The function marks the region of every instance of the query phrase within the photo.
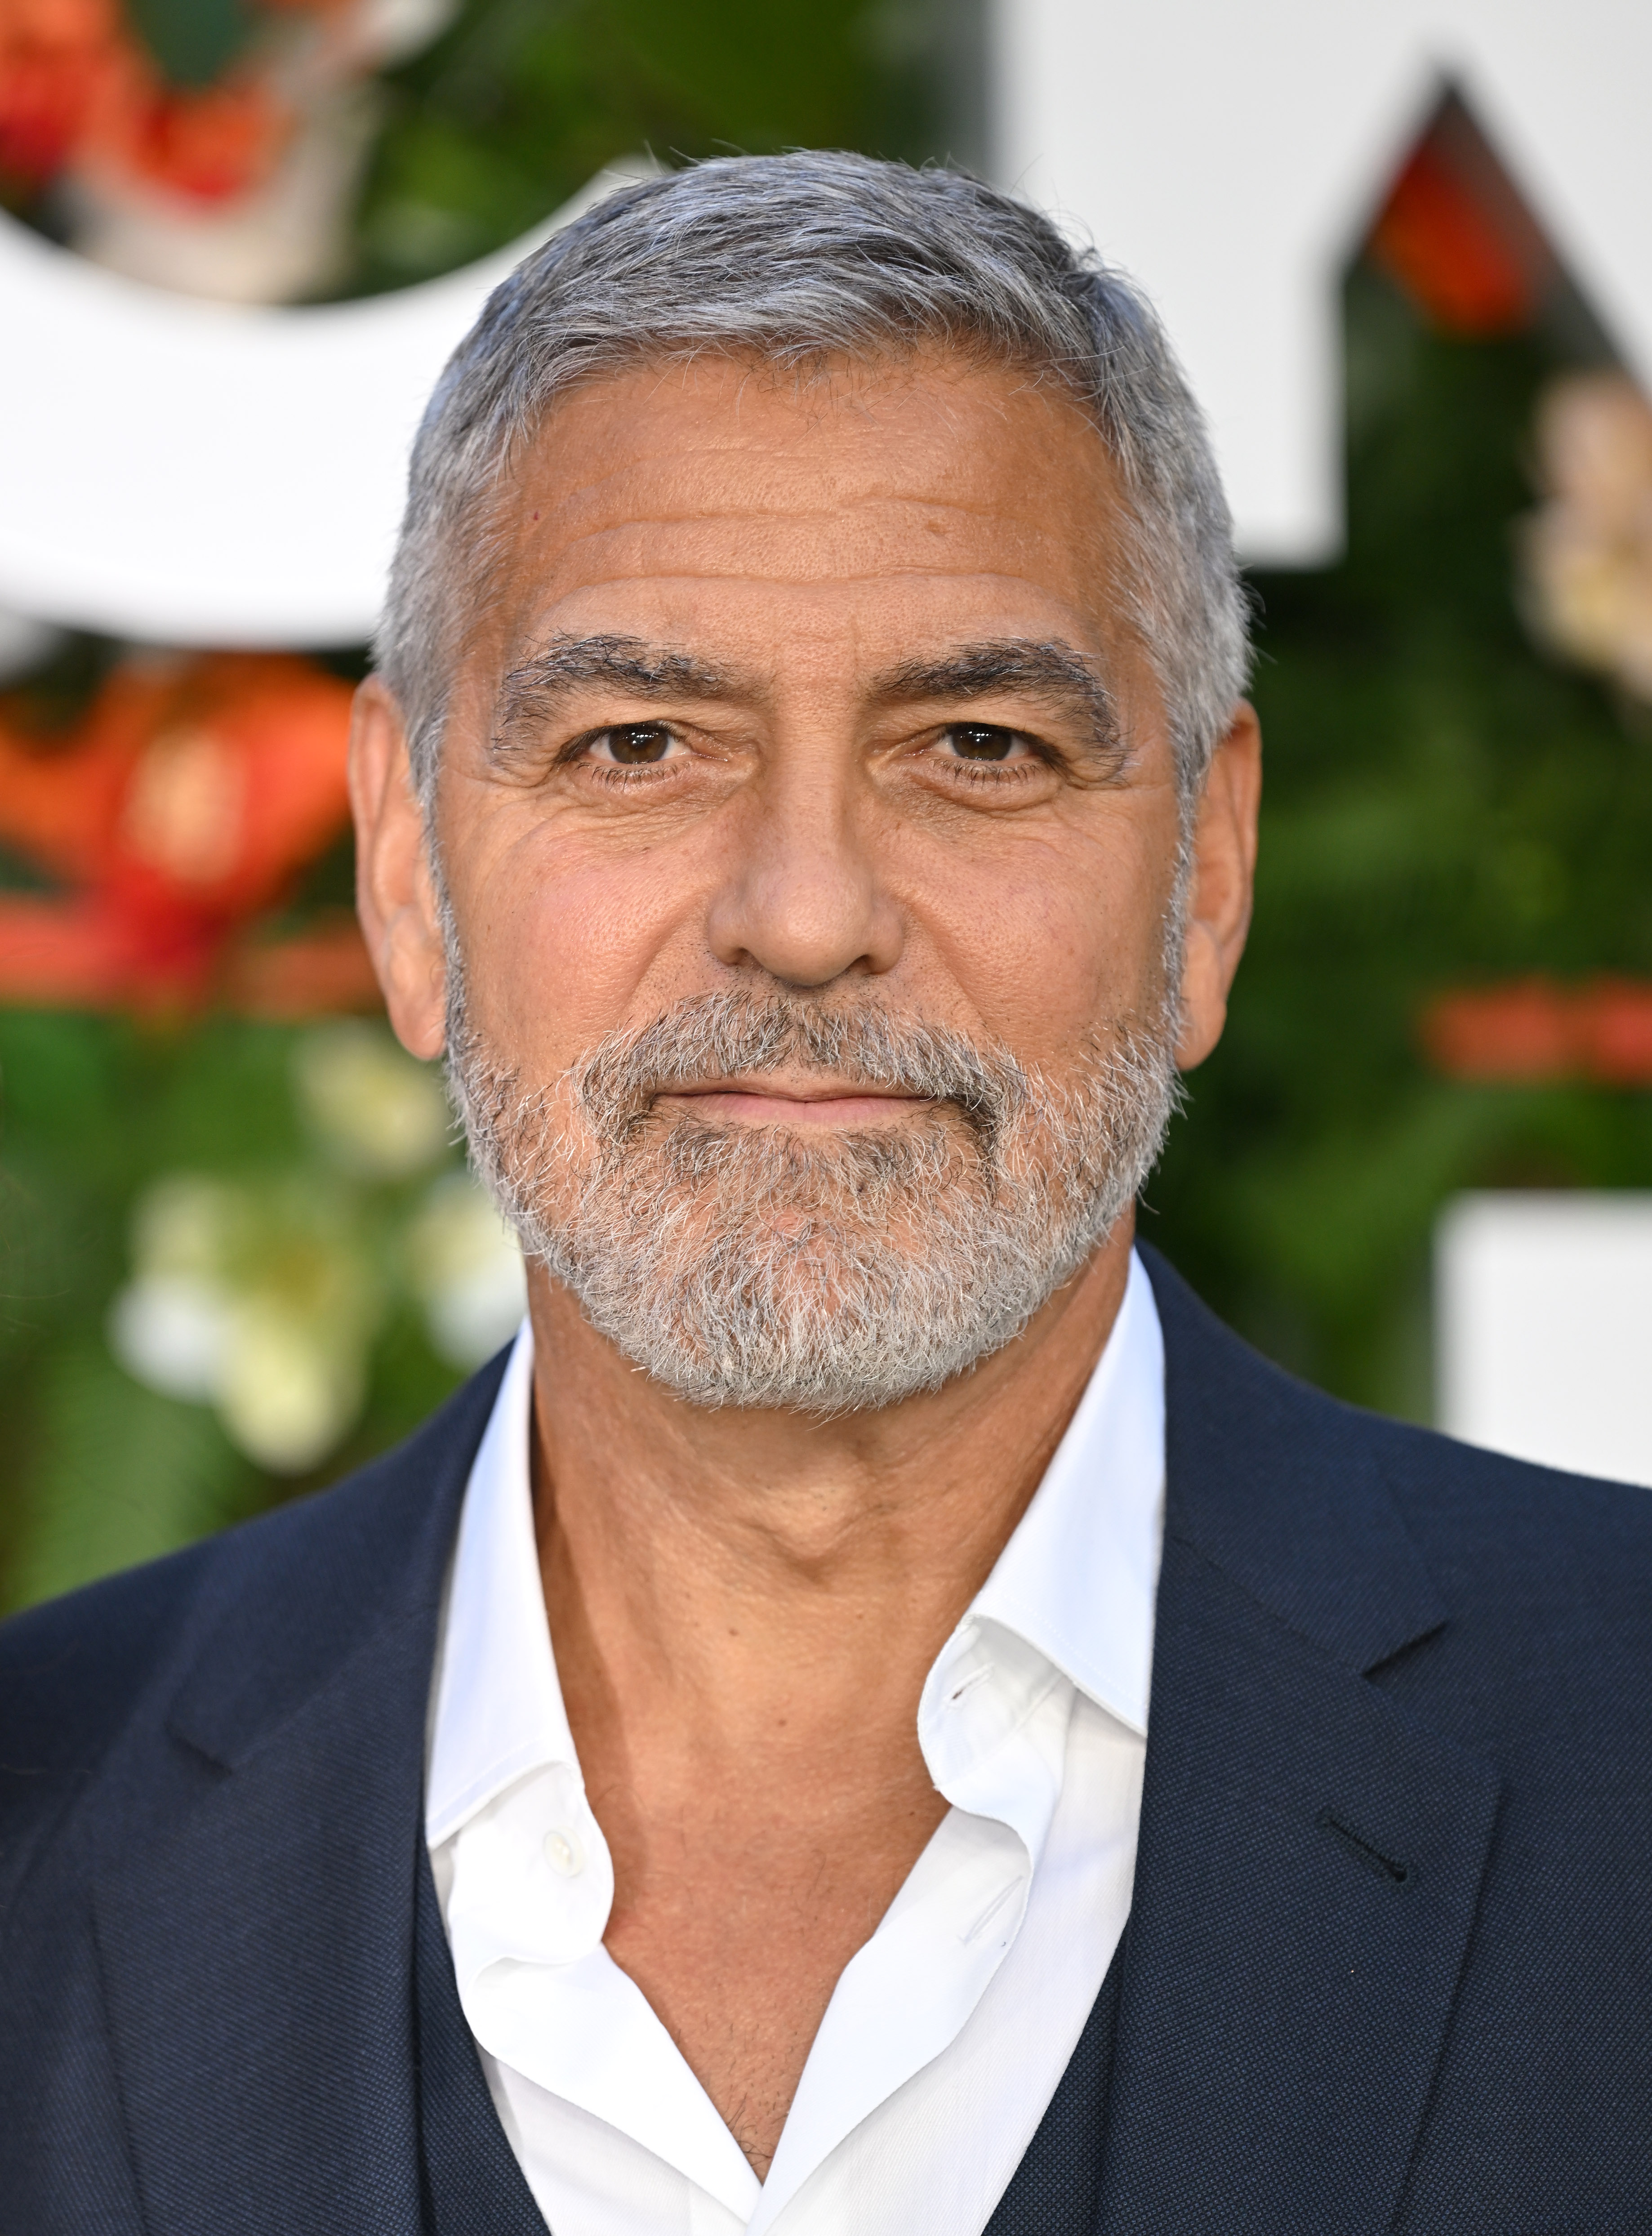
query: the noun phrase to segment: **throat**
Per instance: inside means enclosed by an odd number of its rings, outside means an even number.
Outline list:
[[[947,1810],[930,1782],[914,1740],[916,1761],[856,1796],[841,1766],[830,1807],[822,1809],[820,1778],[792,1791],[702,1789],[701,1806],[685,1814],[613,1806],[617,1796],[592,1794],[594,1809],[615,1850],[616,1898],[605,1941],[611,1956],[640,1989],[761,2180],[766,2178],[809,2056],[842,1971],[874,1933]]]

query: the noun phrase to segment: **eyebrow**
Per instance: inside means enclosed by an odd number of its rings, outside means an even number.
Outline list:
[[[500,687],[495,709],[492,743],[496,752],[508,753],[516,729],[544,720],[559,700],[577,690],[595,686],[648,700],[723,700],[748,694],[752,680],[708,664],[690,654],[651,645],[642,639],[618,634],[585,636],[560,635],[550,640],[539,652],[508,672]]]
[[[562,697],[593,686],[654,701],[728,701],[761,695],[762,682],[748,672],[718,667],[682,651],[653,645],[636,636],[606,634],[587,636],[560,635],[505,674],[496,700],[491,743],[495,754],[508,758],[515,742],[513,733],[544,721]],[[1093,748],[1111,757],[1123,753],[1120,727],[1113,698],[1085,655],[1064,640],[1006,639],[958,646],[932,658],[901,662],[874,680],[868,695],[873,704],[887,706],[967,702],[1005,693],[1019,693],[1052,702],[1078,715]]]
[[[1080,717],[1092,745],[1114,755],[1121,751],[1120,725],[1113,697],[1088,659],[1065,641],[1010,639],[958,647],[934,659],[902,663],[875,681],[871,694],[875,700],[891,705],[974,700],[1003,693],[1019,693],[1052,701]]]

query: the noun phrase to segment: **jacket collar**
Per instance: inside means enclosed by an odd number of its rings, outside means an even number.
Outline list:
[[[1265,1361],[1216,1319],[1157,1252],[1144,1248],[1166,1338],[1167,1532],[1210,1562],[1295,1632],[1347,1669],[1366,1672],[1441,1627],[1447,1612],[1383,1482],[1375,1454],[1376,1422],[1303,1385]]]

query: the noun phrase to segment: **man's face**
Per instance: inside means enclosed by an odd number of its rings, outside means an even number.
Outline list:
[[[593,385],[554,411],[514,476],[488,601],[460,674],[438,791],[437,824],[450,899],[466,945],[475,1022],[530,1075],[549,1081],[615,1026],[646,1023],[678,1002],[740,981],[858,995],[982,1036],[1058,1074],[1097,1024],[1151,999],[1175,858],[1177,819],[1171,752],[1145,662],[1116,619],[1117,512],[1105,449],[1065,399],[1013,373],[923,362],[880,378],[845,370],[827,390],[724,364],[642,371]],[[1098,734],[1097,708],[1078,690],[1012,683],[974,692],[954,680],[983,648],[1060,647],[1108,694],[1118,741]],[[660,686],[640,689],[615,675],[535,691],[533,664],[549,648],[617,639],[626,662],[668,671]],[[1015,735],[1007,755],[998,746],[955,739],[964,724]]]
[[[834,1404],[903,1394],[866,1381],[864,1360],[912,1341],[983,1257],[1004,1260],[910,1386],[939,1380],[1011,1334],[1114,1221],[1150,1159],[1170,1093],[1178,819],[1171,746],[1147,661],[1120,615],[1125,554],[1110,461],[1099,437],[1052,384],[934,356],[803,382],[726,362],[639,370],[593,385],[555,409],[512,469],[488,586],[457,674],[434,814],[463,993],[449,1023],[474,1134],[536,1248],[628,1351],[691,1396]],[[717,1314],[856,1325],[863,1371],[834,1397],[818,1359],[807,1378],[715,1368]],[[695,1372],[598,1296],[619,1254],[653,1316],[683,1308],[718,1250],[735,1259],[698,1310]],[[436,1045],[431,1005],[392,991],[392,1013],[410,1046]]]

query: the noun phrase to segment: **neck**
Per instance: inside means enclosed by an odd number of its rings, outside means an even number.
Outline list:
[[[529,1285],[536,1346],[535,1504],[541,1567],[559,1677],[590,1804],[606,1838],[616,1876],[605,1943],[664,2022],[760,2174],[766,2170],[808,2054],[842,1970],[873,1931],[946,1812],[918,1743],[916,1710],[928,1671],[1025,1510],[1117,1317],[1128,1274],[1129,1233],[1116,1234],[1013,1344],[940,1393],[826,1424],[784,1412],[692,1409],[645,1379],[588,1326],[570,1295],[537,1272]]]
[[[544,1580],[559,1663],[593,1659],[606,1689],[659,1687],[702,1726],[724,1729],[771,1716],[790,1678],[803,1675],[821,1714],[845,1711],[869,1679],[863,1641],[876,1639],[882,1683],[895,1682],[914,1710],[924,1673],[987,1576],[1033,1493],[1106,1341],[1124,1297],[1132,1237],[1126,1220],[1013,1343],[947,1387],[875,1411],[823,1422],[787,1411],[698,1409],[648,1380],[589,1327],[572,1295],[537,1267],[529,1280],[535,1347],[535,1509]]]

